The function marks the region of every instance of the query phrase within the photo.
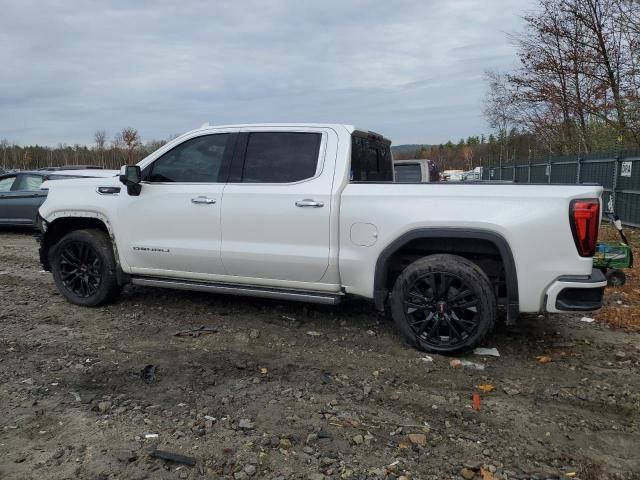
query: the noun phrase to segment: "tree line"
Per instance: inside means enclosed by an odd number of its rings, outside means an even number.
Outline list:
[[[0,140],[0,167],[7,169],[17,168],[22,169],[34,169],[53,166],[78,165],[91,165],[111,169],[118,169],[124,164],[132,164],[137,162],[162,146],[174,137],[164,140],[151,140],[143,143],[138,130],[132,127],[126,127],[119,131],[109,141],[106,130],[97,130],[94,134],[94,144],[90,146],[77,144],[72,146],[61,144],[55,147],[35,145],[23,146],[10,143],[7,139]]]
[[[413,151],[400,151],[394,153],[394,158],[399,160],[406,159],[430,159],[435,163],[440,171],[451,169],[472,170],[479,166],[488,166],[497,165],[504,146],[508,146],[508,153],[510,158],[518,158],[529,151],[530,147],[536,141],[534,136],[520,131],[516,127],[506,131],[500,131],[486,135],[471,136],[466,139],[461,139],[456,143],[449,141],[443,144],[423,146]]]

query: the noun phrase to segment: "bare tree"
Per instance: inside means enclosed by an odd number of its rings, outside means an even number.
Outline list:
[[[627,121],[637,143],[640,143],[640,3],[636,0],[620,0],[619,5],[619,19],[626,44],[631,52],[628,59],[628,68],[625,77],[627,84],[625,87],[625,94],[628,99]]]
[[[98,153],[100,162],[100,165],[105,166],[104,157],[104,149],[106,141],[107,136],[107,132],[104,130],[96,130],[94,133],[94,139]]]
[[[587,54],[586,65],[592,64],[593,68],[590,72],[584,69],[583,73],[602,83],[605,93],[611,95],[611,101],[600,105],[600,110],[594,112],[616,127],[620,135],[625,135],[627,131],[625,104],[623,93],[622,80],[630,53],[623,42],[624,38],[619,17],[619,0],[563,0],[563,4],[569,14],[584,27],[584,34],[578,40],[580,45]],[[608,106],[614,113],[614,120],[607,116]]]
[[[488,71],[485,74],[489,87],[485,99],[484,115],[488,122],[490,127],[497,131],[500,142],[500,161],[506,160],[508,153],[508,133],[510,126],[516,121],[515,98],[518,95],[515,89],[509,82],[509,76],[496,72]]]
[[[534,133],[547,148],[550,154],[590,153],[594,148],[612,149],[612,139],[635,141],[635,145],[640,145],[640,71],[637,53],[640,42],[640,2],[625,0],[538,0],[538,10],[524,17],[525,27],[523,32],[512,37],[517,45],[520,68],[506,75],[487,74],[488,90],[485,115],[490,125],[498,131],[498,139],[509,138],[499,133],[507,129],[507,120],[521,131]]]
[[[471,145],[465,145],[462,149],[462,153],[466,163],[466,166],[467,170],[473,170],[474,166],[474,151]]]
[[[104,130],[96,130],[94,133],[94,139],[96,146],[96,148],[100,151],[104,150],[105,142],[106,144],[107,132]]]
[[[135,128],[127,127],[122,129],[120,133],[122,140],[126,146],[127,154],[127,163],[134,163],[134,152],[137,147],[141,145],[140,137],[138,132]]]
[[[8,166],[7,161],[7,154],[9,147],[9,143],[7,139],[3,138],[0,142],[0,149],[2,153],[2,167],[4,168]]]

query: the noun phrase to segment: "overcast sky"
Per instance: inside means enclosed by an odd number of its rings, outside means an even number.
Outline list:
[[[515,64],[514,50],[505,33],[517,31],[522,25],[521,17],[531,6],[531,0],[407,0],[403,1],[327,0],[320,1],[288,0],[238,1],[187,0],[176,1],[0,0],[0,137],[23,144],[92,143],[94,130],[106,129],[110,138],[125,125],[138,128],[144,140],[162,138],[196,128],[206,122],[213,124],[268,122],[327,122],[352,124],[383,133],[398,143],[439,143],[489,131],[482,115],[485,69],[511,69]]]

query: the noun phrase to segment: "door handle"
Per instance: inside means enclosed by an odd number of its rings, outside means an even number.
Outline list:
[[[203,196],[199,196],[191,199],[191,202],[195,204],[215,204],[216,200],[215,199],[211,199],[207,197]]]
[[[324,202],[319,201],[315,201],[311,199],[302,199],[304,200],[299,200],[294,203],[298,207],[307,207],[320,208],[324,206]]]

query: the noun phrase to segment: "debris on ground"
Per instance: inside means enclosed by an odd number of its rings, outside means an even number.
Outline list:
[[[238,423],[238,428],[242,430],[252,430],[255,428],[254,424],[251,420],[247,419],[241,419]]]
[[[167,451],[159,450],[155,449],[150,452],[150,457],[158,458],[172,462],[193,466],[197,463],[195,458],[179,454]]]
[[[481,466],[480,471],[481,480],[497,480],[497,478],[491,471],[491,470],[482,467]]]
[[[426,445],[426,435],[423,433],[409,433],[408,435],[408,439],[411,444],[423,446]]]
[[[519,389],[507,386],[505,386],[502,388],[505,393],[510,396],[518,395],[520,394],[520,390]]]
[[[145,440],[146,439],[154,439],[159,437],[159,434],[155,433],[148,433],[144,435]]]
[[[625,352],[621,351],[617,351],[614,355],[616,360],[619,361],[623,361],[627,359],[627,356]]]
[[[480,410],[480,397],[479,393],[475,392],[472,395],[472,406],[473,410],[478,411]]]
[[[485,365],[474,362],[468,361],[469,360],[452,359],[449,363],[451,367],[456,368],[464,368],[481,371],[485,370]]]
[[[549,363],[553,361],[552,357],[551,357],[547,355],[540,355],[542,356],[537,356],[536,359],[539,362],[537,363],[544,364]]]
[[[588,323],[592,323],[596,320],[594,318],[590,318],[590,317],[583,316],[580,320],[582,322]]]
[[[182,337],[198,337],[202,335],[210,334],[219,333],[219,329],[212,327],[207,327],[203,325],[197,328],[178,331],[173,336]]]
[[[157,379],[156,375],[159,367],[156,365],[150,364],[145,366],[141,371],[140,376],[143,382],[149,384],[156,383]]]
[[[478,390],[479,390],[484,393],[488,393],[494,390],[495,390],[495,386],[491,384],[482,384],[477,386]]]
[[[487,348],[479,347],[474,349],[473,353],[477,355],[486,356],[500,357],[499,351],[495,348]]]
[[[323,334],[317,331],[307,331],[306,334],[310,336],[317,337],[321,336]]]
[[[434,360],[433,357],[429,356],[430,355],[426,355],[422,357],[420,357],[420,360],[426,363],[433,363]]]
[[[461,476],[466,480],[473,480],[475,477],[475,471],[471,469],[465,467],[460,470],[460,476]]]

